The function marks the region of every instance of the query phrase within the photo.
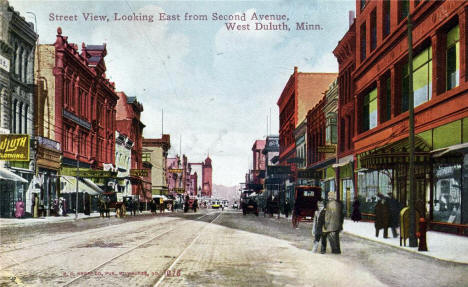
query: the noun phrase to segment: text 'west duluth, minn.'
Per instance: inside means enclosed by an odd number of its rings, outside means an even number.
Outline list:
[[[50,12],[48,20],[51,22],[77,22],[81,21],[98,23],[115,22],[146,22],[150,23],[157,22],[166,22],[189,21],[195,22],[212,21],[224,22],[225,27],[228,31],[271,30],[281,30],[290,31],[291,27],[289,23],[289,17],[284,14],[261,14],[254,12],[248,16],[245,12],[234,14],[223,14],[215,12],[209,14],[195,14],[187,12],[180,14],[170,14],[162,12],[155,14],[146,14],[141,12],[137,13],[124,14],[115,12],[110,15],[97,14],[90,12],[83,12],[79,14],[61,14]],[[294,30],[310,31],[323,30],[323,26],[319,24],[313,24],[306,21],[296,22],[293,26]]]

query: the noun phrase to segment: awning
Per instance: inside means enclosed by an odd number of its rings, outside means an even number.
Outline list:
[[[400,165],[409,165],[409,151],[410,147],[408,138],[406,138],[401,140],[376,149],[365,152],[360,155],[361,168],[375,169],[373,170],[387,169],[393,166]],[[420,165],[426,165],[430,164],[430,155],[429,157],[430,146],[421,138],[415,135],[414,142],[414,154],[415,164]]]
[[[26,183],[28,183],[28,181],[20,176],[19,176],[7,169],[6,168],[0,167],[0,179],[12,181]]]
[[[335,168],[347,165],[348,164],[353,161],[354,157],[353,155],[348,155],[348,156],[341,158],[338,160],[338,163],[333,164],[332,167]]]
[[[81,180],[85,182],[88,185],[94,190],[99,193],[103,193],[104,191],[98,186],[93,182],[90,180],[86,178],[82,178]]]
[[[71,193],[75,193],[76,191],[76,178],[71,176],[60,176],[63,180],[64,185],[60,192],[63,194]],[[96,186],[98,188],[91,187],[87,182],[85,183],[84,179],[80,179],[78,183],[78,192],[82,192],[83,193],[85,192],[91,195],[98,195],[98,194],[103,192],[100,188]]]
[[[448,147],[435,150],[430,153],[432,153],[432,157],[435,158],[441,157],[447,154],[452,153],[461,152],[459,153],[468,152],[468,143],[462,143],[464,144],[459,144]]]

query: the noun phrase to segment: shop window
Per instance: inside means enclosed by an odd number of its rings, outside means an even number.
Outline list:
[[[363,132],[371,129],[377,126],[377,89],[374,89],[369,93],[364,96],[363,101],[362,116],[361,131]]]
[[[380,170],[382,171],[358,172],[358,198],[360,202],[361,212],[368,213],[374,213],[375,204],[377,203],[378,199],[378,192],[386,196],[390,193],[392,193],[391,170]]]
[[[447,36],[446,65],[447,89],[447,91],[459,85],[460,71],[460,47],[459,42],[460,36],[459,29],[459,25],[457,25],[448,32]]]
[[[371,40],[370,51],[372,51],[376,48],[377,44],[377,36],[376,17],[376,12],[374,9],[371,14],[370,25],[370,29],[371,37],[370,42]]]
[[[366,58],[366,42],[367,44],[366,37],[366,25],[365,23],[361,25],[360,32],[360,58],[361,62],[365,60]]]
[[[454,164],[452,165],[439,165],[434,168],[434,193],[433,220],[439,222],[452,223],[461,224],[462,208],[461,201],[462,197],[461,193],[462,179],[461,164]]]
[[[391,1],[389,0],[384,0],[383,5],[383,22],[382,29],[383,29],[382,33],[384,38],[388,35],[390,34],[390,5]]]

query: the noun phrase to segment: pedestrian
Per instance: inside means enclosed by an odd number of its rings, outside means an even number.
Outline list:
[[[384,229],[384,238],[388,238],[388,231],[390,215],[388,200],[380,193],[378,193],[378,200],[375,207],[375,227],[376,237],[378,237],[380,229]]]
[[[136,216],[136,213],[138,209],[138,203],[136,199],[133,199],[132,202],[132,206],[133,204],[132,208],[133,216]]]
[[[314,238],[313,249],[312,247],[312,252],[317,252],[318,247],[322,237],[322,229],[324,224],[325,216],[325,211],[326,211],[322,201],[318,201],[318,208],[316,212],[315,213],[313,223],[312,234]]]
[[[90,215],[90,196],[86,191],[84,194],[84,206],[85,204],[84,210],[84,214],[86,215]]]
[[[110,218],[110,200],[109,196],[106,196],[105,199],[105,211],[106,217]]]
[[[342,230],[344,217],[343,216],[343,205],[340,201],[336,200],[336,192],[329,192],[328,197],[328,201],[325,208],[325,212],[324,225],[322,229],[322,241],[321,252],[323,255],[326,251],[326,240],[328,237],[333,254],[341,254],[340,246],[339,237],[339,232]]]
[[[33,197],[32,202],[33,206],[32,211],[33,209],[33,217],[36,218],[38,217],[39,209],[39,202],[38,198],[37,193],[33,193]]]
[[[391,228],[393,237],[396,238],[398,235],[396,228],[399,226],[400,218],[401,204],[394,198],[392,192],[388,193],[388,200],[389,214],[390,216],[389,221],[389,225]]]
[[[290,201],[286,200],[284,208],[285,217],[288,218],[290,210],[290,207],[289,202]]]
[[[67,202],[65,198],[61,198],[63,199],[63,216],[67,216]]]
[[[351,217],[351,219],[355,222],[361,221],[362,217],[360,210],[360,203],[358,199],[359,198],[356,198],[353,203],[353,209]]]
[[[24,214],[24,203],[21,198],[16,202],[15,207],[16,207],[15,212],[15,217],[18,218],[23,218]]]

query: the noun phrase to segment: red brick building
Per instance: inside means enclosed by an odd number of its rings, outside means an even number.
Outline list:
[[[143,134],[143,130],[145,126],[140,120],[141,113],[143,110],[143,105],[137,101],[136,97],[129,97],[123,92],[118,92],[117,94],[119,98],[117,105],[116,128],[119,132],[125,134],[133,142],[133,146],[131,150],[131,169],[143,169],[142,154]],[[146,202],[151,200],[151,192],[148,196],[144,191],[142,178],[137,176],[131,177],[132,189],[132,194],[136,195],[140,198],[140,202]]]
[[[54,49],[55,65],[53,69],[55,93],[55,111],[55,140],[61,144],[63,152],[62,165],[63,169],[70,167],[74,168],[79,154],[80,168],[89,168],[102,170],[105,163],[113,163],[115,151],[114,138],[117,97],[113,84],[105,77],[106,68],[104,58],[107,54],[106,45],[82,45],[81,53],[78,52],[78,45],[68,42],[68,37],[62,35],[62,29],[58,27],[56,41],[53,45]]]
[[[334,51],[340,66],[339,84],[340,88],[339,123],[339,157],[353,154],[353,160],[347,172],[354,176],[354,182],[365,213],[371,212],[377,193],[392,193],[403,205],[408,203],[408,115],[409,73],[412,72],[415,110],[415,140],[416,162],[415,178],[417,210],[431,221],[432,228],[468,234],[468,192],[466,174],[468,170],[467,144],[468,140],[468,125],[467,42],[468,2],[462,1],[358,1],[356,2],[357,14],[355,22]],[[413,25],[413,70],[409,72],[408,57],[407,16],[410,12]],[[342,161],[344,169],[349,161]]]
[[[337,73],[309,73],[299,72],[296,66],[294,72],[290,77],[280,97],[277,102],[280,114],[279,133],[279,142],[280,146],[279,165],[291,165],[292,172],[295,172],[295,165],[292,163],[288,163],[288,159],[296,158],[295,141],[294,132],[298,125],[303,122],[307,115],[308,111],[316,105],[322,97],[322,93],[327,90],[328,85],[337,77]]]

